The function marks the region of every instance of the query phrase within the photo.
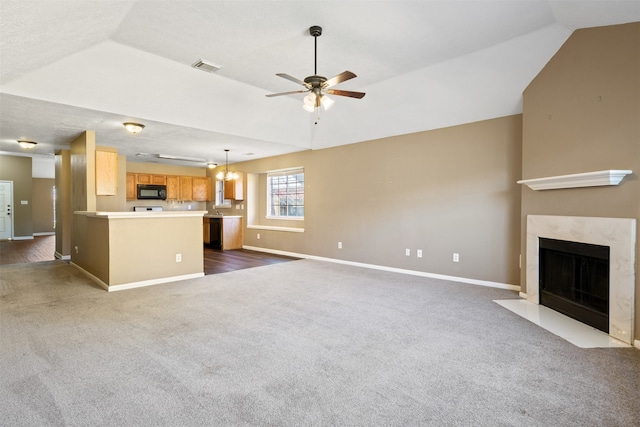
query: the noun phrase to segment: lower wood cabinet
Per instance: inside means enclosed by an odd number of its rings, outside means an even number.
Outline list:
[[[203,220],[203,240],[205,245],[209,245],[211,242],[211,218],[204,217]]]
[[[204,220],[209,220],[209,241],[205,235],[204,243],[218,249],[226,250],[241,249],[243,240],[242,217],[226,217],[206,218],[205,216]],[[203,233],[206,233],[206,225],[203,223]]]

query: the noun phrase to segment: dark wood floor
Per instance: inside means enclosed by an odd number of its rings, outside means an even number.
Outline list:
[[[295,260],[298,258],[241,249],[224,251],[204,247],[204,271],[205,275],[215,274]],[[37,236],[33,239],[27,240],[20,240],[0,241],[0,265],[28,263],[55,260],[55,236],[50,236]]]
[[[46,236],[37,236],[33,239],[25,240],[6,240],[0,241],[0,265],[28,263],[55,260],[55,235],[48,235]]]
[[[292,257],[242,249],[224,251],[205,247],[204,252],[204,269],[205,275],[221,273],[243,269],[291,261],[298,259]]]

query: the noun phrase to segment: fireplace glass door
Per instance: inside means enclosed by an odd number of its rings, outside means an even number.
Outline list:
[[[550,239],[539,238],[540,292],[540,304],[544,305],[591,326],[608,333],[609,329],[609,246],[604,246]]]

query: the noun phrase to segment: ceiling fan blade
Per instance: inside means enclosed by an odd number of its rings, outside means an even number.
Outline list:
[[[344,90],[334,89],[330,89],[326,91],[327,94],[331,94],[335,95],[344,96],[361,99],[365,96],[365,93],[361,92],[350,91]]]
[[[330,79],[326,81],[325,85],[323,85],[324,89],[338,84],[356,77],[358,76],[354,73],[350,71],[345,71],[341,73]]]
[[[301,80],[289,75],[285,73],[277,73],[276,75],[278,76],[299,84],[305,86],[306,86],[305,82]]]
[[[299,90],[297,91],[293,91],[280,93],[270,94],[264,95],[267,97],[272,97],[286,95],[302,93],[308,92],[308,90]]]

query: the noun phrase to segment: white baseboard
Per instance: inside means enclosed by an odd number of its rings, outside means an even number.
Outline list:
[[[71,256],[69,255],[63,255],[60,253],[56,251],[55,253],[54,251],[54,257],[57,259],[66,260],[70,260],[71,258]]]
[[[527,298],[527,294],[522,292],[519,292],[520,299],[521,298],[526,300]]]
[[[634,343],[634,347],[637,347],[635,348],[640,349],[640,340],[635,340]]]
[[[55,232],[34,232],[33,235],[36,236],[44,236],[55,235]]]
[[[438,279],[457,282],[510,290],[520,292],[521,286],[496,282],[473,279],[437,274],[405,269],[348,261],[336,259],[296,253],[243,245],[243,249],[251,250],[282,255],[300,258],[317,260],[360,267],[399,273],[418,276]]]
[[[33,240],[34,238],[34,236],[32,235],[30,236],[15,236],[9,240]]]
[[[164,278],[147,280],[116,285],[109,285],[97,277],[71,261],[71,265],[72,265],[98,284],[100,286],[109,292],[131,289],[178,281],[202,277],[204,276],[204,272],[191,274],[167,277]]]

